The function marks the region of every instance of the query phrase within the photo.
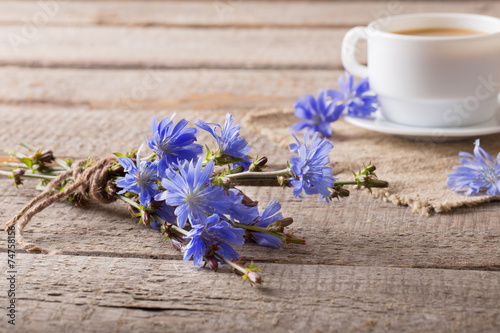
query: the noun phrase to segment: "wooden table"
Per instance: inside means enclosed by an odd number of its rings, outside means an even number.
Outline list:
[[[307,239],[307,246],[291,246],[276,250],[247,245],[239,249],[244,257],[261,264],[265,282],[262,288],[252,288],[223,267],[216,273],[182,263],[182,255],[163,243],[160,234],[130,220],[122,204],[76,208],[62,202],[38,215],[27,230],[27,237],[44,245],[64,251],[62,256],[49,256],[17,252],[17,326],[8,325],[5,313],[8,283],[2,276],[0,300],[2,310],[0,332],[118,332],[245,331],[308,332],[435,331],[498,332],[500,328],[500,202],[460,209],[448,214],[423,217],[355,191],[349,199],[326,205],[313,199],[299,200],[277,188],[248,188],[248,194],[265,204],[278,196],[286,215],[295,217],[295,232]],[[0,140],[2,149],[13,148],[20,139],[54,150],[63,156],[75,158],[102,157],[111,152],[131,150],[142,143],[153,115],[166,116],[177,110],[178,117],[222,122],[225,112],[231,112],[238,121],[254,109],[275,106],[290,106],[298,96],[335,86],[341,71],[339,46],[346,29],[392,14],[437,11],[470,12],[500,16],[500,3],[495,1],[406,2],[362,1],[177,1],[0,1]],[[0,179],[0,219],[6,221],[36,194],[33,181],[16,190],[8,180]],[[290,154],[245,131],[253,149],[283,162]],[[0,268],[5,272],[7,263],[7,238],[2,236]]]

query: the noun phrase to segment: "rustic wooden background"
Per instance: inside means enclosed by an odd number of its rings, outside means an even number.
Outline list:
[[[182,263],[182,255],[166,246],[157,232],[132,222],[120,203],[83,209],[60,203],[38,215],[28,229],[27,238],[63,251],[61,257],[18,253],[18,314],[13,328],[2,310],[0,332],[142,332],[217,331],[335,332],[426,331],[498,332],[500,328],[500,202],[459,209],[450,214],[423,217],[355,191],[350,199],[327,205],[310,200],[297,200],[277,188],[246,188],[250,195],[265,204],[275,197],[279,197],[286,215],[296,218],[295,231],[307,239],[308,245],[273,250],[247,245],[239,249],[245,258],[255,259],[262,268],[265,281],[263,288],[252,288],[223,267],[218,274]],[[52,149],[66,157],[104,156],[110,152],[136,148],[143,140],[153,114],[165,116],[176,110],[181,118],[221,121],[228,110],[238,119],[257,108],[290,105],[299,96],[336,85],[336,79],[342,71],[339,48],[342,37],[348,29],[391,14],[444,11],[478,13],[500,16],[500,3],[495,1],[286,1],[40,1],[0,1],[0,149],[12,148],[21,139]],[[16,190],[9,180],[0,179],[0,221],[6,221],[36,193],[31,182]],[[289,158],[288,153],[245,131],[254,151],[261,151],[276,160]],[[0,270],[7,270],[6,235],[0,241]],[[7,305],[7,281],[2,276],[0,299],[1,309]]]

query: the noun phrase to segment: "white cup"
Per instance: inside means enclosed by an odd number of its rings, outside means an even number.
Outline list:
[[[356,27],[347,32],[344,38],[342,48],[342,62],[347,71],[359,77],[369,77],[371,89],[379,95],[382,115],[389,121],[406,125],[425,127],[453,127],[468,126],[485,122],[494,116],[498,104],[497,99],[500,92],[500,19],[482,15],[443,13],[428,13],[394,16],[374,21],[366,27]],[[393,33],[397,31],[429,28],[455,28],[481,31],[485,34],[437,37],[407,35]],[[361,39],[367,39],[368,66],[360,65],[355,58],[356,43]]]

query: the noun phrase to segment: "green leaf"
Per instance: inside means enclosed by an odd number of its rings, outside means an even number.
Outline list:
[[[113,153],[115,156],[120,157],[125,157],[125,155],[121,153],[115,153],[117,152]]]
[[[206,157],[205,159],[207,162],[211,160],[212,156],[212,154],[209,147],[207,147],[209,146],[205,144],[206,152]]]
[[[30,168],[34,167],[33,166],[33,162],[32,159],[28,157],[24,157],[19,160]]]

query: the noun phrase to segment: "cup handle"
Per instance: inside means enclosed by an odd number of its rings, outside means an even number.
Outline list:
[[[361,39],[367,40],[367,27],[355,27],[348,31],[344,37],[342,44],[341,55],[341,59],[344,67],[347,71],[356,76],[363,78],[368,77],[368,67],[360,64],[356,59],[355,54],[356,46],[357,42]]]

